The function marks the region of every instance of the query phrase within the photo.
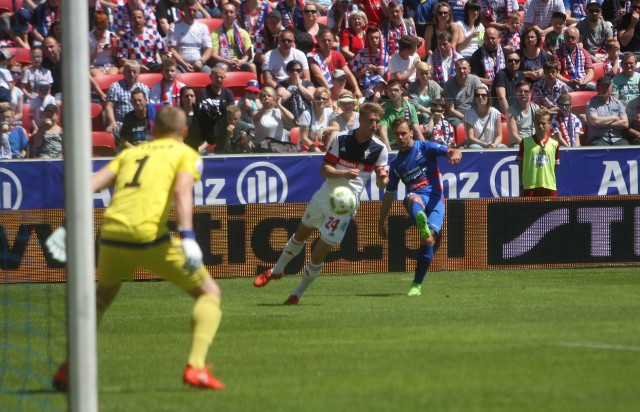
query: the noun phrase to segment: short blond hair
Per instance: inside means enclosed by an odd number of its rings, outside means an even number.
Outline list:
[[[161,137],[165,136],[169,137],[178,136],[182,136],[184,131],[187,127],[187,121],[185,112],[180,107],[167,106],[163,106],[157,113],[155,120],[155,125],[153,133],[155,137]]]

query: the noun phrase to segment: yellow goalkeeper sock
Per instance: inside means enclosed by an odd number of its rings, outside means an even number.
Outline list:
[[[205,367],[206,356],[220,323],[222,314],[219,300],[215,296],[204,294],[196,299],[192,315],[192,344],[188,360],[188,364],[195,368],[201,368]]]

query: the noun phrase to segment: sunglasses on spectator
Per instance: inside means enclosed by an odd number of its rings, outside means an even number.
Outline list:
[[[600,13],[600,9],[590,9],[589,8],[588,13],[594,14],[596,14]]]
[[[304,10],[304,13],[307,14],[316,14],[319,12],[316,10]]]
[[[291,72],[301,73],[303,71],[302,68],[295,68],[291,69]]]
[[[16,76],[21,76],[22,74],[22,72],[18,71],[11,71],[11,73],[10,71],[11,75]]]
[[[440,109],[436,110],[432,110],[432,113],[443,113],[443,110],[439,110]]]
[[[560,108],[567,109],[568,109],[572,106],[569,104],[559,104],[558,107]]]
[[[447,12],[438,12],[438,15],[441,16],[447,16],[451,13]]]
[[[520,59],[506,59],[508,63],[519,63],[520,61]]]
[[[324,97],[320,97],[316,98],[316,101],[323,102],[327,102],[328,100],[328,98]]]
[[[477,93],[476,92],[475,97],[480,98],[487,98],[488,96],[488,94],[484,93],[479,94]]]
[[[283,38],[280,40],[284,43],[294,43],[295,40],[293,39],[287,38]]]

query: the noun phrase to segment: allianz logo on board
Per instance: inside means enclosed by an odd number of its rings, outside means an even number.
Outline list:
[[[285,173],[277,166],[268,162],[261,161],[249,165],[243,169],[238,178],[236,190],[238,198],[241,204],[260,203],[285,203],[288,193],[288,182]]]
[[[23,192],[21,183],[17,176],[11,171],[4,168],[0,168],[0,210],[16,210],[20,208],[23,196]]]

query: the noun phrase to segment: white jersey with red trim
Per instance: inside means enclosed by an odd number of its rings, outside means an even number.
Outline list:
[[[372,174],[377,170],[388,167],[388,152],[386,146],[375,136],[368,141],[361,143],[357,141],[355,136],[358,129],[353,130],[340,133],[332,140],[331,144],[324,157],[324,161],[331,164],[338,170],[358,169],[360,173],[355,179],[337,178],[327,179],[318,191],[329,194],[336,186],[346,186],[351,188],[354,192],[359,203],[360,195]]]

